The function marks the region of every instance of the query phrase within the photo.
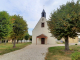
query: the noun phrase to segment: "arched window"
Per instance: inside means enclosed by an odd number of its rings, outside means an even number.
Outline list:
[[[44,27],[44,23],[41,23],[41,27]]]

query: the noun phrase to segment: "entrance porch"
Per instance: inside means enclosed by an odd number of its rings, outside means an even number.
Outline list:
[[[43,44],[47,44],[47,36],[46,36],[43,34],[42,34],[36,37],[36,46],[37,44],[37,39],[40,39],[42,45]]]

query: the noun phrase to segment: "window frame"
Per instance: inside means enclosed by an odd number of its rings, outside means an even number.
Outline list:
[[[41,24],[41,27],[45,27],[45,23],[43,21]]]

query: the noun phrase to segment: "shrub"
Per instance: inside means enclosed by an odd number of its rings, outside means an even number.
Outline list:
[[[71,54],[71,59],[74,60],[80,60],[80,52],[76,52]]]
[[[65,41],[62,42],[65,44]]]
[[[76,43],[75,45],[77,45]]]

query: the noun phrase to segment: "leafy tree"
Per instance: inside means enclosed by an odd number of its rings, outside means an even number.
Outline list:
[[[23,37],[21,37],[17,39],[17,44],[20,39],[21,43],[22,43]]]
[[[11,36],[11,37],[14,41],[13,47],[15,47],[16,40],[20,38],[23,38],[24,37],[26,32],[27,32],[28,29],[26,21],[23,19],[24,18],[18,15],[14,15],[13,17],[12,15],[12,18],[14,21],[13,25],[14,23],[13,28],[13,30]]]
[[[6,37],[10,36],[10,34],[12,30],[12,25],[13,27],[12,21],[10,21],[10,15],[5,11],[1,11],[0,14],[0,42],[2,38],[8,38]]]
[[[32,40],[32,36],[30,34],[29,38],[31,42]]]
[[[29,34],[27,32],[24,38],[27,40],[29,39]]]
[[[48,25],[50,32],[51,34],[52,32],[52,36],[54,36],[59,40],[62,38],[66,39],[65,40],[65,50],[68,51],[69,49],[68,37],[69,37],[73,38],[77,36],[77,32],[80,32],[80,5],[78,0],[75,4],[74,1],[70,2],[67,2],[66,5],[59,6],[61,7],[58,9],[52,13],[51,12],[51,17],[49,18]]]

